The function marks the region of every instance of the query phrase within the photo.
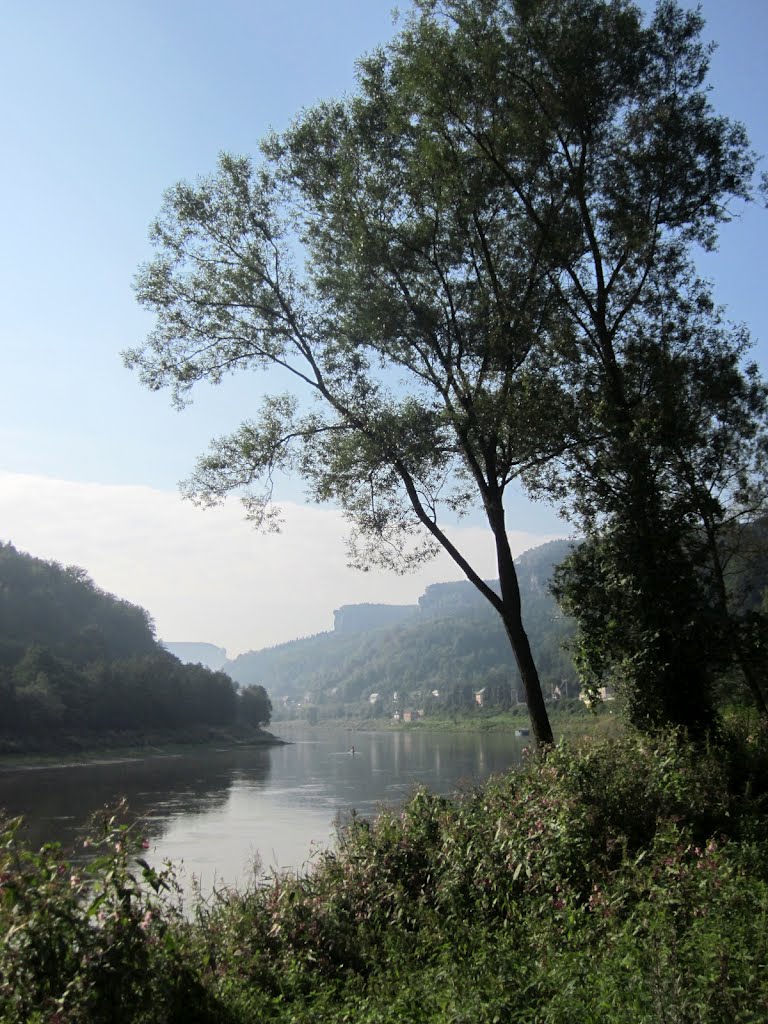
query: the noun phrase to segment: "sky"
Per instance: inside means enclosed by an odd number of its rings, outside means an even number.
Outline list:
[[[139,264],[152,256],[146,231],[169,185],[212,172],[219,152],[252,153],[269,128],[282,129],[301,108],[353,89],[355,59],[392,35],[391,0],[283,0],[279,4],[239,0],[136,0],[127,5],[88,0],[29,0],[5,6],[0,43],[0,505],[0,539],[35,555],[85,567],[98,585],[150,610],[162,640],[209,641],[235,654],[332,628],[334,607],[360,601],[412,602],[430,582],[459,578],[448,558],[441,558],[411,577],[355,572],[345,567],[343,521],[337,510],[308,506],[295,485],[284,488],[284,532],[262,537],[243,522],[238,502],[205,512],[182,501],[176,490],[212,437],[227,433],[253,411],[254,383],[247,377],[230,378],[219,388],[203,386],[183,413],[172,409],[167,393],[149,394],[122,364],[119,352],[142,342],[152,321],[135,303],[130,283]],[[719,42],[712,63],[713,104],[722,112],[745,122],[757,152],[768,155],[768,75],[764,53],[768,16],[766,0],[703,0],[707,37]],[[754,205],[723,230],[719,251],[699,261],[732,318],[751,327],[761,367],[768,370],[768,315],[765,302],[767,213]],[[533,506],[518,494],[508,509],[513,549],[516,553],[570,530],[547,507]],[[474,522],[453,531],[485,576],[495,576],[489,537]]]

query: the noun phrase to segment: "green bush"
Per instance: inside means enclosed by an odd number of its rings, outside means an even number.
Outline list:
[[[58,844],[48,844],[35,854],[18,840],[19,818],[7,823],[0,835],[0,927],[5,935],[0,964],[0,1019],[6,1024],[26,1022],[56,1024],[199,1021],[222,1020],[207,1013],[208,997],[184,958],[184,924],[170,866],[156,872],[140,855],[145,843],[117,814],[106,814],[96,837],[85,841],[95,855],[84,868],[66,861]]]
[[[99,857],[83,875],[73,875],[54,846],[32,855],[19,846],[13,830],[6,833],[2,866],[2,921],[10,936],[2,955],[2,1021],[215,1021],[400,1022],[653,1022],[761,1022],[768,1018],[768,858],[764,841],[768,745],[762,733],[732,725],[728,742],[704,750],[673,734],[654,741],[628,735],[622,742],[564,746],[451,801],[419,789],[401,809],[384,812],[372,821],[354,817],[307,875],[273,875],[243,891],[198,901],[191,921],[181,916],[170,873],[130,859],[130,832],[107,819]]]

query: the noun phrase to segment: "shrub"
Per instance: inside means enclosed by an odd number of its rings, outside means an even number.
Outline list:
[[[48,844],[36,853],[25,848],[18,838],[19,818],[6,823],[0,835],[0,925],[6,936],[0,959],[0,1019],[8,1024],[20,1022],[78,1023],[204,1021],[213,1019],[208,1015],[203,991],[183,958],[184,926],[169,865],[158,873],[139,856],[144,844],[137,834],[115,814],[104,815],[99,834],[85,842],[96,855],[86,866],[75,866],[64,858],[58,844]]]
[[[653,741],[630,735],[619,743],[593,743],[574,750],[566,745],[451,801],[419,789],[401,809],[385,811],[372,821],[354,817],[307,875],[277,874],[239,893],[226,892],[197,903],[192,921],[182,918],[168,868],[158,873],[140,859],[131,869],[131,831],[106,818],[98,858],[85,873],[73,875],[54,846],[32,855],[18,845],[13,827],[4,834],[1,914],[10,936],[2,955],[0,1015],[4,1021],[173,1021],[410,1022],[622,1022],[754,1022],[768,1019],[768,886],[764,802],[768,743],[761,734],[743,733],[726,747],[694,747],[675,733]]]

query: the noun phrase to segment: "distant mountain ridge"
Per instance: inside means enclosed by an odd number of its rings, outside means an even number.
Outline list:
[[[418,613],[418,605],[394,605],[365,603],[363,604],[345,605],[334,611],[334,633],[355,633],[364,632],[384,626],[393,626],[413,619]]]
[[[178,642],[162,641],[162,646],[182,662],[188,664],[201,664],[213,670],[220,670],[228,660],[226,650],[211,643],[199,642]]]
[[[487,687],[502,700],[514,700],[519,694],[519,681],[508,641],[496,612],[470,582],[458,581],[430,585],[415,605],[362,604],[341,606],[334,614],[334,630],[257,651],[247,652],[226,663],[224,670],[240,684],[262,684],[276,701],[344,707],[371,704],[371,694],[378,694],[381,703],[411,700],[424,704],[441,693],[446,701],[473,702],[472,690]],[[576,682],[570,656],[561,647],[574,628],[560,612],[547,587],[554,567],[566,557],[573,543],[563,540],[546,543],[521,555],[517,563],[526,626],[547,690]]]

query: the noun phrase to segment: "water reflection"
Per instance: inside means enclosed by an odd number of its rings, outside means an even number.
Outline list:
[[[94,811],[126,797],[132,812],[143,817],[156,864],[165,858],[182,863],[186,877],[197,876],[206,892],[216,885],[246,882],[256,860],[263,870],[306,867],[314,850],[331,842],[336,818],[352,811],[371,816],[383,805],[402,802],[418,784],[444,795],[475,784],[518,763],[523,744],[509,735],[441,734],[423,732],[327,733],[291,731],[290,745],[105,763],[0,771],[0,806],[12,815],[24,814],[32,844],[55,839],[75,848],[85,819]]]
[[[161,756],[16,769],[0,769],[0,809],[10,817],[25,816],[25,837],[34,847],[56,839],[69,851],[76,852],[80,846],[84,830],[91,816],[103,808],[112,808],[125,798],[131,814],[142,819],[147,837],[159,839],[179,815],[206,816],[224,804],[236,779],[246,780],[251,788],[262,788],[268,784],[271,768],[270,752],[264,748],[245,751],[225,751],[199,755]]]

